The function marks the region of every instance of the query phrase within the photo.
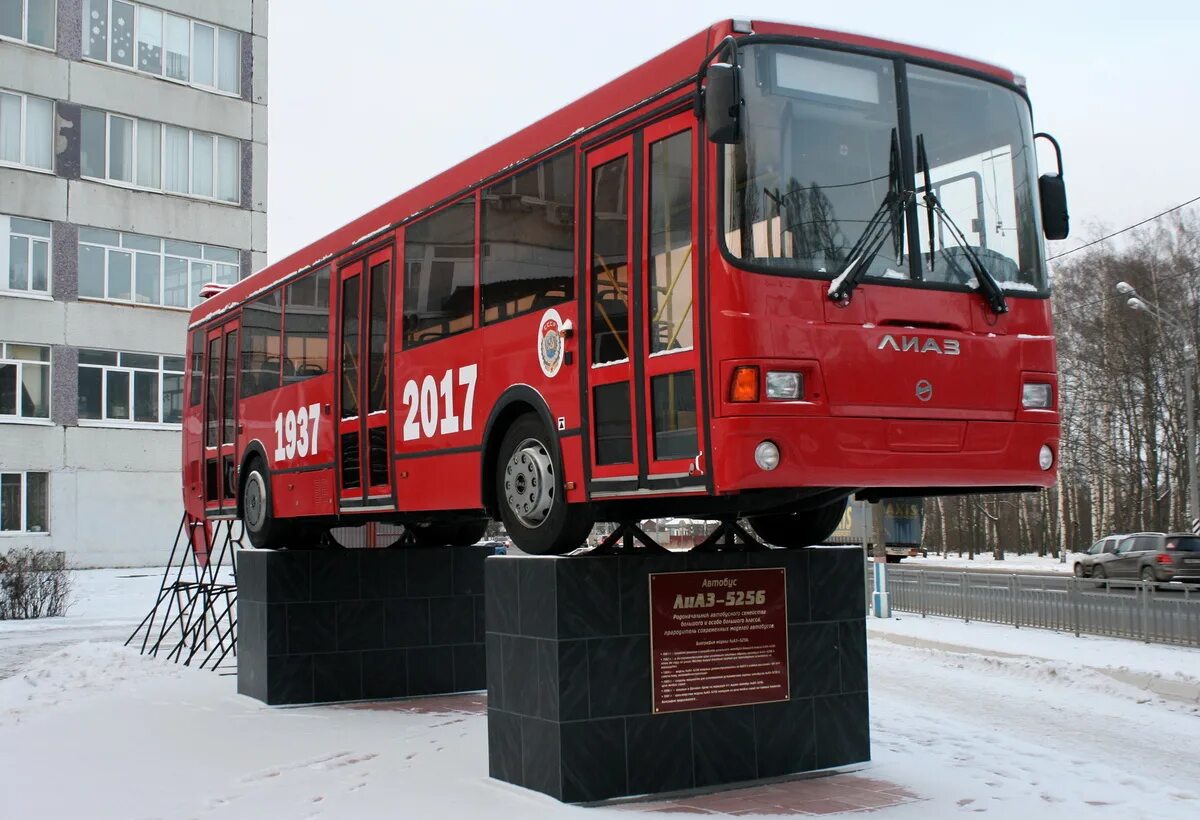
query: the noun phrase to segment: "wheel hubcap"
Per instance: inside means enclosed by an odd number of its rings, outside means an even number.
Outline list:
[[[247,478],[243,502],[243,515],[246,525],[253,530],[259,530],[264,522],[265,516],[265,486],[261,474],[254,470]]]
[[[535,528],[545,521],[554,503],[555,479],[552,461],[546,448],[540,441],[531,438],[520,442],[505,466],[504,479],[504,492],[507,504],[518,520],[526,527]]]

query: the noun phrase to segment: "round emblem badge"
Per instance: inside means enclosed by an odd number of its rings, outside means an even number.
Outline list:
[[[548,377],[555,377],[561,368],[563,360],[563,350],[562,331],[563,321],[556,309],[548,309],[543,313],[538,328],[538,358],[543,373]]]

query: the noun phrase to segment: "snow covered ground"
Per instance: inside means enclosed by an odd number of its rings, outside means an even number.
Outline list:
[[[633,817],[650,814],[633,807],[573,808],[488,778],[483,695],[447,700],[397,702],[380,707],[336,706],[277,709],[236,695],[234,678],[142,658],[119,644],[153,602],[158,576],[123,570],[76,572],[79,600],[67,618],[25,623],[0,623],[0,670],[21,667],[0,681],[0,818],[108,818]],[[873,761],[866,774],[907,788],[923,799],[877,811],[895,820],[979,814],[1001,817],[1193,818],[1200,815],[1200,651],[904,615],[888,621],[869,620]]]
[[[1016,572],[1049,572],[1070,574],[1073,570],[1072,555],[1068,555],[1066,563],[1062,563],[1054,556],[1039,557],[1035,554],[1018,555],[1008,554],[1003,561],[996,561],[990,552],[978,554],[971,561],[964,552],[961,557],[951,551],[945,558],[932,553],[927,557],[906,557],[897,565],[901,567],[921,566],[933,569],[963,569]]]

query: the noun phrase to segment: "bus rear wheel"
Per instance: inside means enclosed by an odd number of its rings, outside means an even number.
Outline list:
[[[505,528],[517,548],[527,553],[538,555],[561,555],[581,547],[594,523],[587,507],[567,504],[561,471],[555,461],[544,426],[534,414],[527,414],[518,418],[505,434],[501,444],[497,462],[496,485],[496,499]]]
[[[416,546],[424,547],[447,546],[468,546],[474,544],[482,538],[486,531],[488,521],[481,519],[475,520],[415,524],[406,528],[412,533]]]
[[[842,519],[847,503],[845,499],[816,509],[801,512],[777,513],[748,517],[749,524],[759,538],[771,545],[796,549],[822,543],[828,539]]]
[[[285,546],[287,524],[274,516],[270,488],[270,477],[261,458],[255,457],[246,465],[246,477],[242,483],[241,498],[241,513],[245,531],[252,545],[260,549],[273,549]]]

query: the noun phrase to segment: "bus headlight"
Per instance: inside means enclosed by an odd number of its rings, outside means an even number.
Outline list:
[[[1043,470],[1048,470],[1053,466],[1054,460],[1053,450],[1047,445],[1042,445],[1039,452],[1039,467]]]
[[[1052,392],[1051,385],[1044,383],[1025,383],[1022,389],[1022,405],[1024,409],[1047,409],[1051,408]]]
[[[778,466],[780,458],[780,453],[776,444],[768,439],[759,443],[755,450],[754,456],[756,465],[761,469],[765,471],[770,471],[774,469]]]
[[[801,373],[788,371],[768,371],[766,375],[766,394],[768,399],[789,400],[797,400],[803,397],[803,377]]]

